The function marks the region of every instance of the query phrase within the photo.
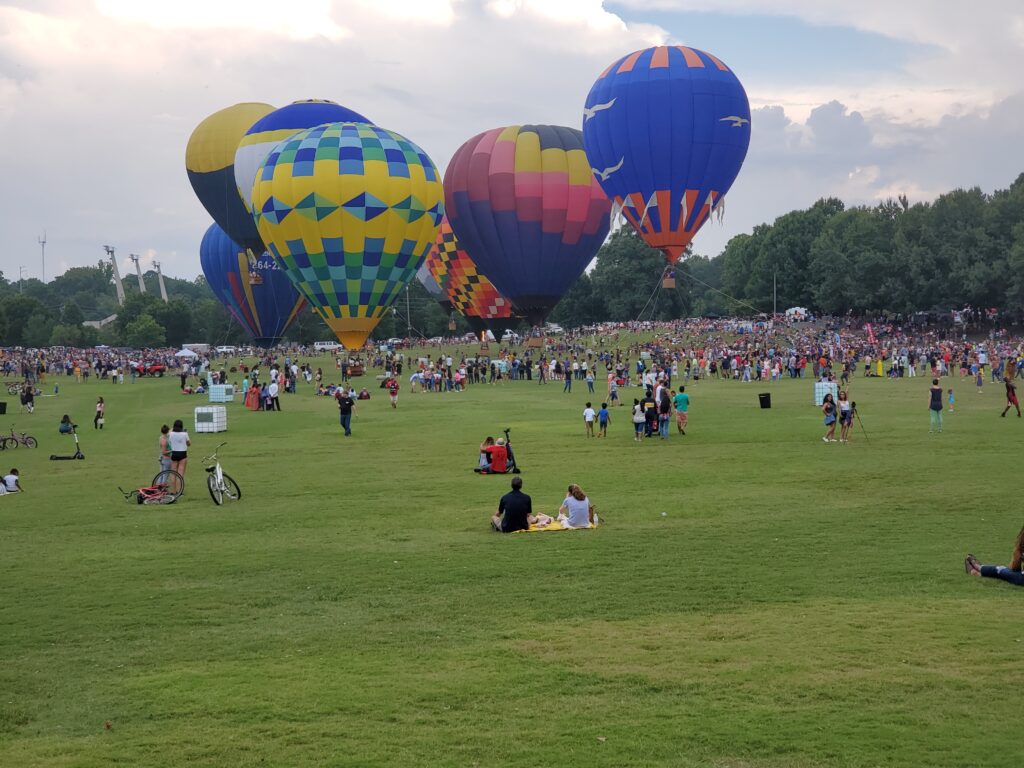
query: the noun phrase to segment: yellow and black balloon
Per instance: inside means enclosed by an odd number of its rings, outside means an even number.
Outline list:
[[[444,194],[438,169],[422,149],[401,135],[371,124],[346,122],[322,125],[298,132],[274,147],[257,171],[252,191],[253,216],[260,236],[279,265],[347,349],[361,348],[383,315],[418,271],[434,241],[444,212]]]
[[[272,105],[261,103],[240,103],[218,111],[207,117],[193,130],[186,148],[186,168],[189,180],[199,200],[213,219],[234,242],[258,256],[264,248],[251,214],[239,195],[235,180],[234,162],[238,145],[252,125],[275,110]]]

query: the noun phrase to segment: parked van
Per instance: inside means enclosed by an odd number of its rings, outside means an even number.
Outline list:
[[[342,349],[342,345],[336,341],[318,341],[314,343],[314,351],[336,351]]]
[[[216,346],[216,352],[222,354],[229,354],[233,355],[237,352],[237,348],[234,346]]]

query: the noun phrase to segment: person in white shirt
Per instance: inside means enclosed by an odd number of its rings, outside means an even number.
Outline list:
[[[3,487],[5,493],[10,493],[23,492],[24,490],[20,485],[20,476],[17,468],[12,468],[8,474],[3,477]]]
[[[557,518],[564,528],[584,528],[597,525],[598,519],[594,509],[586,495],[578,485],[572,483],[568,488],[568,493],[561,506]]]
[[[281,409],[279,399],[279,386],[276,379],[272,378],[268,387],[268,393],[270,401],[268,410],[273,410],[280,411]]]
[[[170,456],[171,462],[170,469],[180,474],[184,480],[187,464],[187,452],[188,448],[191,444],[188,433],[184,429],[182,420],[174,420],[172,429],[167,438],[167,444],[170,451]]]
[[[594,437],[594,422],[596,417],[596,413],[592,406],[591,402],[587,402],[583,414],[585,425],[586,437]]]

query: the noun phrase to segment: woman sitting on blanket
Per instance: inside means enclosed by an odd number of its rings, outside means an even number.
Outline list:
[[[596,525],[597,518],[594,509],[586,495],[577,484],[569,484],[567,495],[558,512],[558,520],[564,528],[585,528],[591,525]]]

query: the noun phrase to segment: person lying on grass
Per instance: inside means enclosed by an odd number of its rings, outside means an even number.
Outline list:
[[[1018,533],[1015,543],[1009,566],[993,565],[981,565],[972,554],[968,554],[964,561],[966,573],[975,576],[1001,579],[1017,586],[1024,586],[1024,572],[1022,572],[1022,549],[1024,549],[1024,528]]]

